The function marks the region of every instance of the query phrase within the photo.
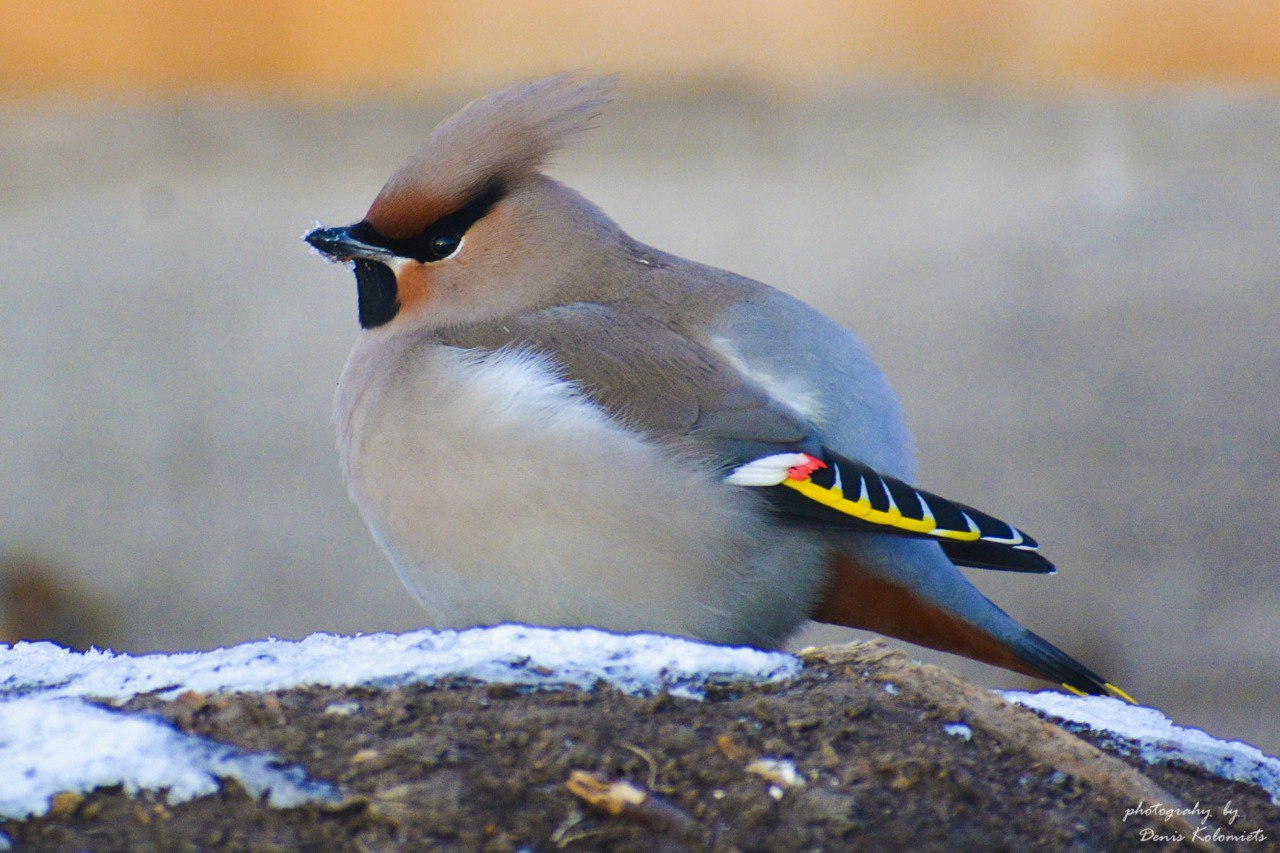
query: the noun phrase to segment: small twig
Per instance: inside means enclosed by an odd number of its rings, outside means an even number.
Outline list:
[[[696,825],[693,819],[681,809],[654,796],[625,780],[611,781],[599,775],[580,770],[573,770],[565,785],[571,792],[591,806],[609,815],[628,820],[664,834],[685,838],[692,833]]]
[[[585,820],[585,815],[575,807],[552,834],[549,839],[557,849],[564,849],[577,842],[602,833],[603,830],[590,830],[574,832],[570,831]]]
[[[558,844],[563,837],[575,826],[582,822],[584,816],[577,808],[573,808],[570,812],[548,839],[552,842]]]
[[[649,771],[647,781],[647,786],[650,790],[666,794],[676,794],[676,789],[670,786],[659,786],[658,781],[659,769],[655,760],[650,753],[638,746],[627,743],[621,743],[620,746],[636,755],[645,761]]]

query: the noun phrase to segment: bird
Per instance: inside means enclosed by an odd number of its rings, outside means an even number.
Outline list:
[[[1055,570],[1031,536],[996,517],[914,486],[914,450],[901,406],[885,375],[854,334],[800,300],[754,280],[658,250],[631,237],[600,208],[544,171],[550,157],[592,126],[612,97],[615,79],[568,73],[516,84],[473,101],[436,126],[379,191],[362,220],[340,228],[317,224],[303,238],[321,256],[354,269],[360,332],[339,379],[333,414],[341,473],[374,539],[436,628],[462,628],[508,622],[676,635],[722,644],[777,648],[809,620],[863,629],[1061,684],[1073,693],[1134,700],[1101,676],[1017,622],[981,593],[957,567],[1049,574]]]

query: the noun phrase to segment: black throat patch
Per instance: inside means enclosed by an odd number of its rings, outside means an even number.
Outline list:
[[[355,261],[355,273],[358,289],[358,309],[360,326],[367,329],[382,325],[391,320],[398,312],[400,305],[397,295],[397,282],[394,272],[385,264],[358,257]]]

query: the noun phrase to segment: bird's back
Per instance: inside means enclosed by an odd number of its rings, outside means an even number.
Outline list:
[[[773,287],[734,273],[674,256],[635,243],[624,252],[610,253],[639,259],[647,274],[613,273],[619,281],[609,289],[609,297],[634,306],[636,310],[666,322],[726,360],[773,397],[787,404],[816,434],[826,447],[907,482],[915,478],[912,442],[900,403],[884,373],[855,335],[808,304]],[[619,241],[632,242],[622,234]]]

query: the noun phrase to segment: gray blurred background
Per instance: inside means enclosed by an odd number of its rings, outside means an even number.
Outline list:
[[[870,80],[788,89],[745,82],[632,84],[623,76],[621,97],[594,133],[559,158],[552,172],[598,203],[639,240],[768,282],[812,303],[861,335],[898,388],[918,438],[922,486],[1002,515],[1036,535],[1061,572],[1048,578],[973,572],[969,576],[1016,617],[1175,719],[1280,752],[1274,709],[1280,704],[1280,441],[1280,96],[1228,87],[1036,93]],[[204,648],[263,637],[416,628],[422,616],[370,539],[340,480],[328,416],[335,382],[357,330],[352,275],[309,254],[300,236],[316,220],[338,225],[359,219],[389,172],[462,97],[428,89],[331,102],[240,93],[152,98],[12,98],[0,112],[0,641],[44,637],[129,651]],[[961,660],[915,651],[994,686],[1032,686],[1032,682]],[[852,636],[827,628],[806,633],[796,644]]]

